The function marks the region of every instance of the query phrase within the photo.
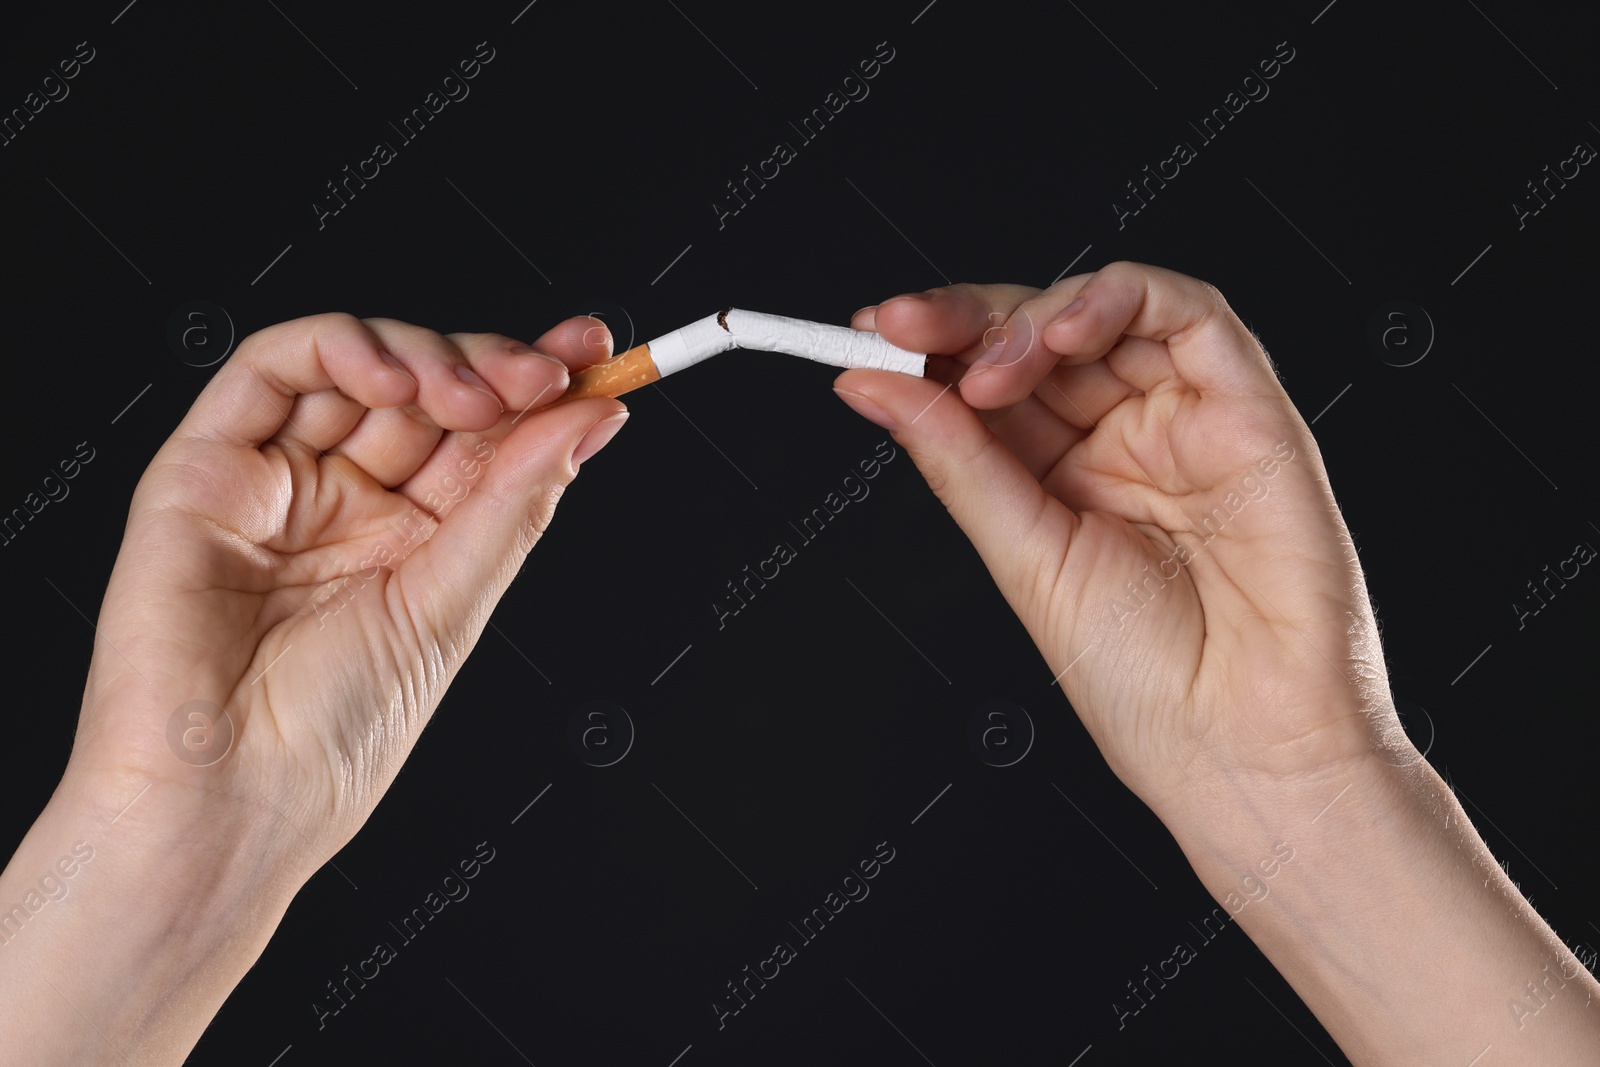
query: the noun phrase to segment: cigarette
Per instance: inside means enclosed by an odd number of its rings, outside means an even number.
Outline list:
[[[784,353],[839,367],[893,370],[921,377],[925,374],[926,355],[898,348],[873,332],[738,309],[729,309],[694,322],[571,375],[569,388],[556,402],[594,396],[615,397],[654,382],[722,352],[737,348]]]

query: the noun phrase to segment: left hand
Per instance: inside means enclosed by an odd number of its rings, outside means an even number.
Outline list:
[[[146,785],[154,785],[118,828],[190,826],[218,852],[295,889],[351,838],[385,792],[581,463],[618,430],[627,410],[616,400],[596,398],[546,408],[568,385],[568,372],[609,356],[611,337],[595,318],[568,319],[528,347],[499,334],[440,334],[398,321],[323,314],[274,326],[248,337],[212,380],[150,465],[135,491],[123,544],[105,595],[69,778],[108,819]],[[189,717],[192,700],[223,708],[227,722]]]

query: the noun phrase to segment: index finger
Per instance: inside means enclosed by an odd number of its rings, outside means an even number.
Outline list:
[[[1032,287],[1006,284],[984,285],[962,283],[919,293],[904,294],[886,300],[873,309],[870,327],[893,344],[911,351],[951,356],[967,363],[985,348],[985,334],[1001,326],[1016,308],[1040,291]],[[867,317],[859,312],[861,321]]]
[[[1239,396],[1282,394],[1282,389],[1262,346],[1236,315],[1216,287],[1195,278],[1164,268],[1124,261],[1111,263],[1086,279],[1072,303],[1065,306],[1042,329],[1043,343],[1067,364],[1083,364],[1104,357],[1123,337],[1137,337],[1166,343],[1179,376],[1198,391]]]
[[[1111,263],[1094,273],[1065,279],[1018,305],[960,381],[963,398],[976,408],[995,408],[1015,404],[1037,389],[1046,376],[1062,365],[1083,365],[1102,359],[1127,337],[1166,343],[1179,379],[1200,391],[1243,396],[1281,391],[1257,338],[1246,329],[1213,285],[1165,268],[1123,261]]]
[[[372,330],[352,314],[335,313],[305,317],[268,327],[246,338],[201,392],[173,434],[256,448],[274,436],[282,427],[298,395],[336,389],[369,408],[394,408],[413,402],[419,384],[386,352]]]
[[[570,371],[579,371],[610,358],[613,354],[613,336],[603,319],[592,315],[582,315],[568,318],[547,331],[531,344],[532,348],[542,354],[550,356],[565,364]]]

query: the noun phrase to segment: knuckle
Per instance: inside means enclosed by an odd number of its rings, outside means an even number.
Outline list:
[[[512,339],[502,334],[491,332],[456,331],[441,335],[443,340],[464,349],[470,346],[480,347],[484,346],[508,344],[512,343]]]
[[[566,482],[557,480],[547,485],[541,493],[536,494],[529,500],[518,538],[518,550],[522,554],[529,552],[540,539],[548,528],[566,488]]]
[[[366,326],[363,320],[348,312],[328,312],[307,317],[304,321],[309,325],[311,333],[315,336],[330,336],[356,332],[365,334]]]
[[[913,452],[913,459],[917,461],[924,478],[930,489],[946,508],[950,507],[951,502],[947,494],[949,483],[949,478],[943,465],[937,462],[924,462],[918,454]]]
[[[947,510],[954,510],[960,490],[960,480],[956,473],[980,463],[985,459],[990,449],[1003,446],[997,436],[984,426],[980,433],[944,453],[936,455],[925,451],[908,449],[928,485]]]
[[[1040,320],[1034,313],[1038,305],[1031,300],[1020,305],[1006,321],[1005,334],[1007,344],[1012,346],[1006,360],[1011,363],[1019,362],[1042,347],[1040,343],[1042,325]]]
[[[901,443],[930,489],[946,508],[950,507],[951,466],[946,457],[931,448],[918,444]]]
[[[348,312],[325,312],[306,316],[265,327],[246,336],[236,348],[229,361],[253,364],[275,349],[285,344],[305,346],[319,353],[322,345],[339,336],[347,336],[353,333],[364,335],[366,330],[361,320]]]
[[[469,360],[474,355],[482,355],[497,350],[509,348],[512,342],[502,335],[491,333],[455,332],[442,335],[442,343]]]
[[[1122,299],[1121,294],[1139,293],[1139,303],[1147,299],[1152,288],[1152,271],[1147,265],[1127,260],[1117,260],[1107,264],[1094,274],[1086,284],[1085,289],[1105,289],[1116,299]]]
[[[331,312],[309,317],[311,346],[321,356],[326,345],[353,338],[364,340],[371,336],[367,326],[361,319],[347,312]]]
[[[1201,279],[1196,279],[1202,292],[1203,298],[1212,314],[1232,311],[1225,297],[1217,286]]]
[[[1144,271],[1144,265],[1130,260],[1115,260],[1102,267],[1097,273],[1113,280],[1125,280],[1140,276]]]
[[[370,328],[380,338],[391,338],[403,347],[420,355],[435,355],[442,354],[460,356],[460,351],[451,339],[430,328],[398,320],[383,318],[362,319],[364,326]]]
[[[1253,352],[1263,364],[1271,368],[1273,375],[1277,377],[1277,368],[1272,363],[1259,334],[1244,322],[1231,306],[1220,289],[1211,283],[1200,281],[1203,302],[1200,314],[1196,316],[1190,330],[1195,331],[1208,327],[1221,327],[1238,338],[1244,350]]]
[[[951,464],[951,469],[965,469],[984,462],[991,452],[1005,447],[996,434],[986,426],[977,422],[978,432],[969,438],[965,447],[961,449],[962,455]]]

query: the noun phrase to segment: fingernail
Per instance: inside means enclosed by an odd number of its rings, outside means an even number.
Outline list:
[[[495,400],[500,409],[504,412],[504,405],[485,380],[464,363],[455,364],[455,373],[459,380]]]
[[[564,373],[569,373],[567,366],[560,359],[524,344],[517,344],[508,349],[511,354],[524,355],[531,355],[554,364]]]
[[[628,418],[629,413],[625,411],[601,421],[595,425],[586,433],[573,452],[571,463],[574,469],[597,453],[614,438]]]
[[[865,315],[866,319],[861,329],[876,330],[876,315],[878,304],[863,306],[851,315],[849,322],[854,325],[858,317]]]
[[[582,343],[586,348],[602,342],[606,353],[606,358],[610,358],[614,352],[614,340],[607,326],[602,321],[600,324],[586,329],[582,337]]]
[[[380,355],[383,361],[391,367],[408,377],[415,383],[416,379],[396,357],[386,351],[380,351]]]
[[[920,293],[910,293],[900,294],[883,301],[881,306],[898,301],[911,301],[924,303],[933,301],[933,296],[925,292]]]
[[[895,420],[874,401],[863,395],[835,387],[834,391],[841,399],[858,414],[879,426],[891,432],[897,431],[899,427]]]
[[[962,377],[963,381],[987,372],[1001,363],[1005,356],[1009,330],[1005,327],[991,327],[985,332],[984,339],[988,346],[968,368]]]
[[[569,386],[571,380],[569,368],[559,359],[545,353],[534,352],[531,357],[549,364],[555,369],[545,372],[551,376],[551,380],[540,394],[541,398],[548,395],[550,390],[558,390],[551,399],[563,393]]]
[[[1068,320],[1082,310],[1086,303],[1085,298],[1080,296],[1058,312],[1047,326],[1052,326]]]

